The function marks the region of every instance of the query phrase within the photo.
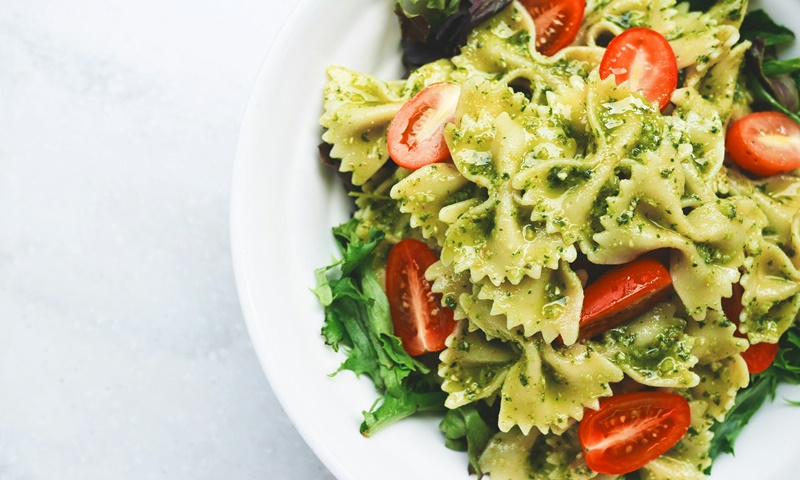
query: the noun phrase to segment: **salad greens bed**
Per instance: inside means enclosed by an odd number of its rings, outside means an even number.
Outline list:
[[[443,417],[439,425],[448,448],[467,452],[471,470],[479,475],[478,458],[497,429],[497,411],[481,405],[468,405],[449,411],[444,405],[446,394],[440,388],[441,381],[436,374],[437,354],[428,354],[415,358],[406,353],[398,337],[394,335],[387,297],[373,267],[376,257],[384,260],[387,253],[381,245],[385,233],[373,229],[365,242],[355,233],[360,221],[354,218],[332,230],[341,255],[341,260],[316,271],[317,285],[314,291],[326,310],[322,335],[327,345],[338,351],[343,349],[347,357],[339,369],[369,376],[382,395],[366,412],[359,431],[366,437],[393,423],[418,412],[434,412]],[[509,4],[510,0],[398,0],[396,10],[402,29],[403,64],[410,70],[428,62],[456,54],[473,27]],[[759,109],[782,111],[800,123],[800,98],[797,85],[800,80],[800,58],[781,60],[776,59],[776,48],[792,42],[796,37],[792,31],[776,23],[762,9],[748,13],[741,28],[742,38],[753,41],[746,68],[749,87]],[[800,325],[795,323],[781,339],[779,352],[774,364],[762,373],[752,375],[749,386],[739,392],[735,404],[723,423],[715,424],[711,455],[712,459],[723,453],[733,453],[736,439],[755,413],[765,402],[774,400],[780,383],[800,384]],[[714,4],[714,0],[690,0],[692,10],[705,10]],[[323,145],[320,149],[324,156],[329,150]]]

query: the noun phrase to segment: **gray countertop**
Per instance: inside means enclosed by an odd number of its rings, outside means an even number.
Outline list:
[[[0,24],[0,317],[0,479],[333,479],[310,451],[280,408],[259,366],[242,319],[233,278],[228,225],[231,174],[239,125],[260,64],[294,2],[269,1],[173,0],[77,0],[70,2],[34,0],[3,3]]]

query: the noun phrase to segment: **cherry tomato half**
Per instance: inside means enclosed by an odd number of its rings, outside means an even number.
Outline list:
[[[428,267],[438,260],[436,254],[423,242],[412,239],[405,239],[395,245],[389,253],[386,272],[386,289],[395,333],[401,340],[404,348],[410,355],[415,356],[428,352],[435,352],[445,349],[445,339],[454,331],[456,323],[453,317],[453,310],[441,306],[441,295],[432,293],[430,284],[425,278],[424,274]]]
[[[390,156],[397,165],[406,169],[415,170],[429,164],[443,161],[451,157],[443,134],[445,123],[452,122],[460,94],[460,86],[446,82],[441,82],[430,85],[423,89],[403,105],[391,122],[387,134],[387,145]]]
[[[657,260],[647,257],[643,257],[608,271],[587,287],[584,292],[584,300],[579,329],[579,339],[588,339],[625,322],[647,310],[666,297],[672,284],[672,280],[668,270]]]
[[[617,475],[625,474],[637,470],[673,447],[686,433],[691,421],[690,407],[685,398],[678,394],[659,391],[649,391],[617,395],[601,399],[599,410],[586,410],[583,420],[578,425],[578,435],[584,457],[589,468],[598,473]]]
[[[767,369],[775,360],[779,347],[777,343],[773,344],[762,342],[763,343],[751,344],[746,351],[742,353],[742,357],[745,361],[747,365],[749,373],[753,374],[760,373]],[[746,338],[746,336],[738,331],[738,327],[740,322],[739,318],[743,307],[742,302],[743,289],[740,284],[733,284],[733,293],[731,297],[722,299],[722,307],[726,317],[737,326],[734,336],[741,338]]]
[[[610,42],[601,61],[599,72],[602,79],[615,74],[617,86],[627,80],[632,91],[642,90],[648,101],[657,103],[662,111],[669,103],[672,92],[677,88],[678,78],[678,70],[676,58],[670,45],[663,35],[652,29],[641,27],[636,27],[624,31]]]
[[[726,135],[726,148],[732,159],[742,168],[757,175],[766,176],[787,172],[800,168],[800,125],[785,114],[778,112],[760,112],[747,115],[736,122],[730,127]]]
[[[545,56],[551,56],[572,43],[577,35],[583,21],[586,5],[585,0],[521,0],[523,4],[533,19],[536,31],[536,50]]]

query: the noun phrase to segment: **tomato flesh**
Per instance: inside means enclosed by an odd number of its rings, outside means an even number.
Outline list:
[[[633,92],[641,90],[648,101],[657,103],[662,111],[669,103],[672,92],[678,87],[678,70],[676,58],[670,44],[663,35],[652,29],[641,27],[636,27],[624,31],[610,42],[601,61],[599,72],[602,79],[614,74],[617,86],[627,80]]]
[[[430,85],[423,89],[403,105],[391,122],[387,134],[387,146],[390,156],[397,165],[406,169],[415,170],[429,164],[440,162],[448,159],[451,156],[444,137],[444,126],[453,120],[460,93],[460,86],[446,82],[441,82]]]
[[[601,399],[599,410],[587,410],[578,427],[578,435],[586,464],[595,472],[614,475],[621,475],[635,471],[669,450],[685,435],[691,422],[691,414],[689,405],[685,398],[678,394],[660,391],[648,391],[623,394]]]
[[[760,112],[750,114],[740,119],[731,126],[726,135],[726,148],[734,162],[744,169],[759,176],[768,176],[792,171],[800,167],[800,125],[788,116],[780,112]]]
[[[416,356],[428,352],[435,352],[445,349],[445,339],[454,331],[456,323],[453,317],[453,310],[441,306],[441,295],[432,293],[430,284],[425,278],[424,274],[428,267],[438,260],[436,254],[423,242],[412,239],[405,239],[394,246],[389,254],[386,273],[386,288],[395,333],[401,340],[404,348],[409,355]]]
[[[591,338],[605,331],[615,327],[631,319],[649,309],[667,296],[673,283],[668,270],[654,258],[644,257],[608,271],[587,287],[584,292],[584,300],[579,329],[579,340]]]
[[[774,361],[777,355],[779,348],[777,343],[773,344],[762,342],[763,343],[752,344],[741,354],[747,365],[750,374],[755,374],[760,373],[767,369]],[[746,335],[739,332],[738,328],[740,324],[740,315],[743,308],[742,301],[743,289],[740,284],[733,284],[733,293],[731,297],[722,299],[722,303],[723,311],[728,319],[737,326],[734,336],[741,338],[746,338]]]
[[[572,43],[577,35],[584,16],[586,5],[585,0],[521,0],[523,4],[533,19],[536,31],[536,50],[545,56],[551,56]]]

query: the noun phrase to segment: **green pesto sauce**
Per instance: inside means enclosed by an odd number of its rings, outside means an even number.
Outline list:
[[[550,169],[547,176],[548,185],[550,189],[561,191],[570,189],[578,186],[591,178],[592,172],[590,168],[581,166],[557,166]]]
[[[627,326],[611,330],[607,334],[606,342],[616,346],[618,350],[614,358],[615,363],[628,365],[639,373],[648,378],[653,376],[666,377],[679,372],[680,363],[688,361],[692,354],[682,340],[685,321],[659,332],[651,342],[644,344],[639,342],[638,335],[634,332],[630,332]]]

